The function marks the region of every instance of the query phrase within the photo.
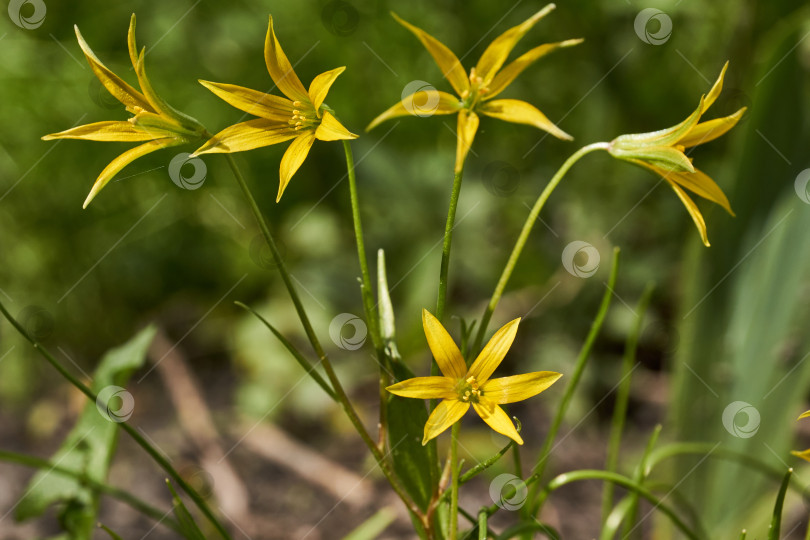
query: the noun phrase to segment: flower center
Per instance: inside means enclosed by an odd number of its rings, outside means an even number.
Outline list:
[[[484,86],[482,77],[478,76],[474,67],[472,67],[469,76],[470,88],[463,93],[461,97],[464,102],[464,109],[473,110],[479,101],[481,101],[488,94],[490,90],[488,86]]]
[[[460,401],[468,403],[478,403],[480,398],[483,394],[475,377],[470,375],[466,380],[460,380],[457,386],[457,391]]]
[[[320,124],[320,119],[311,104],[299,101],[295,101],[292,105],[296,108],[292,110],[292,117],[288,120],[288,124],[296,131],[315,128]]]

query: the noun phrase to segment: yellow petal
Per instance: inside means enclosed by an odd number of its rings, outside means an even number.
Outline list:
[[[294,108],[293,102],[287,99],[236,85],[217,83],[201,80],[199,82],[217,96],[229,104],[241,110],[253,115],[272,120],[285,123],[292,118]]]
[[[134,66],[139,83],[141,89],[154,110],[156,112],[168,119],[173,120],[181,126],[185,126],[194,131],[204,132],[204,129],[196,120],[174,108],[161,98],[153,88],[147,76],[145,68],[145,47],[140,54],[138,60]]]
[[[466,73],[462,65],[456,56],[449,48],[426,32],[415,26],[405,21],[392,12],[392,16],[402,25],[414,34],[422,43],[434,59],[444,75],[460,97],[470,88],[470,83]]]
[[[469,408],[469,403],[459,401],[458,399],[442,400],[431,413],[425,425],[422,444],[424,445],[450,427],[463,417]]]
[[[542,371],[488,380],[481,388],[482,394],[487,399],[498,404],[505,404],[524,400],[540,393],[549,387],[560,378],[562,374],[549,371]]]
[[[417,377],[406,380],[385,388],[388,392],[402,397],[428,399],[452,399],[457,397],[455,390],[456,381],[445,377],[432,376],[428,377]]]
[[[358,136],[348,131],[332,114],[325,110],[320,124],[315,132],[315,137],[319,140],[324,141],[347,140],[358,138]]]
[[[702,114],[703,106],[705,102],[705,96],[702,96],[697,108],[682,122],[672,127],[652,132],[636,134],[621,135],[611,142],[610,154],[616,155],[614,150],[632,150],[652,146],[667,146],[675,144],[689,133],[699,121]]]
[[[306,158],[316,138],[314,130],[306,130],[295,138],[283,155],[280,165],[280,184],[276,202],[279,202],[291,178],[300,167]]]
[[[423,117],[434,115],[456,114],[460,109],[461,103],[457,97],[451,94],[435,90],[420,90],[410,95],[378,116],[366,128],[367,132],[387,120],[398,117],[411,115]]]
[[[484,103],[480,110],[485,115],[503,120],[508,122],[531,125],[547,132],[560,139],[567,140],[573,140],[573,137],[560,129],[553,123],[540,111],[529,103],[520,100],[510,99],[497,99],[499,100],[488,101]]]
[[[540,58],[557,49],[573,46],[583,42],[583,39],[571,39],[560,42],[545,44],[538,46],[525,53],[498,72],[488,86],[489,90],[484,99],[490,99],[502,92],[505,88],[509,86],[520,73]]]
[[[546,6],[524,22],[508,30],[495,39],[485,50],[476,66],[476,75],[482,78],[485,85],[494,77],[496,72],[501,68],[514,47],[521,38],[541,19],[556,7],[553,3]]]
[[[678,141],[678,144],[686,148],[691,147],[711,141],[723,135],[735,126],[741,118],[746,110],[745,106],[731,115],[699,123],[692,128],[686,136]]]
[[[457,147],[455,167],[455,172],[458,174],[463,168],[468,153],[471,147],[479,125],[479,118],[476,113],[463,109],[459,112],[457,126]]]
[[[473,403],[474,409],[483,420],[495,431],[510,438],[521,445],[524,443],[508,415],[495,403],[482,396],[477,403]]]
[[[443,375],[448,378],[455,380],[463,378],[466,374],[467,370],[466,365],[459,349],[456,344],[438,319],[425,309],[423,309],[422,316],[423,327],[429,347]]]
[[[808,410],[801,414],[797,419],[798,420],[799,420],[810,417],[810,410]]]
[[[702,108],[702,112],[705,112],[716,100],[722,91],[724,78],[729,62],[727,61],[724,65],[719,76],[706,98]]]
[[[314,109],[318,112],[332,85],[336,79],[345,69],[345,67],[339,67],[316,76],[311,83],[309,88],[308,95]]]
[[[133,124],[127,121],[102,121],[72,128],[61,132],[44,136],[42,140],[65,139],[63,138],[99,141],[145,141],[157,138],[145,131],[137,129]]]
[[[672,181],[668,181],[668,182],[686,208],[693,220],[701,236],[702,241],[708,248],[710,245],[707,235],[707,230],[704,218],[694,201],[687,195],[685,191]]]
[[[649,164],[653,170],[659,171],[663,171],[665,175],[670,172],[682,172],[693,173],[695,169],[691,161],[681,150],[668,146],[653,146],[630,150],[621,150],[614,147],[610,153],[615,157],[643,163]]]
[[[479,385],[483,385],[502,361],[514,341],[520,320],[520,317],[508,323],[498,330],[483,349],[471,366],[469,370],[469,374],[475,377]]]
[[[73,26],[80,46],[94,73],[105,88],[120,102],[129,108],[139,108],[154,112],[150,104],[142,94],[120,78],[111,71],[98,59],[84,39],[77,26]]]
[[[810,449],[806,449],[808,450],[800,451],[791,451],[791,454],[795,456],[810,462]]]
[[[212,137],[194,152],[194,156],[206,153],[227,153],[251,150],[257,148],[280,143],[295,138],[298,134],[287,125],[261,118],[240,123],[227,127]]]
[[[136,26],[136,16],[134,12],[131,16],[129,29],[128,32],[128,51],[132,65],[135,67],[137,63],[138,58],[138,54],[135,34]]]
[[[265,60],[268,71],[271,77],[279,90],[292,100],[306,102],[310,100],[306,90],[294,71],[288,59],[282,49],[278,41],[274,32],[272,15],[270,17],[265,46]]]
[[[137,159],[147,154],[155,151],[178,143],[175,139],[168,138],[151,141],[126,151],[117,157],[107,165],[98,177],[84,203],[82,208],[86,208],[95,197],[118,172],[122,170],[125,166]]]
[[[731,215],[735,215],[726,196],[720,187],[707,175],[701,171],[696,169],[694,173],[684,173],[672,172],[666,174],[666,178],[673,181],[692,192],[721,206]]]

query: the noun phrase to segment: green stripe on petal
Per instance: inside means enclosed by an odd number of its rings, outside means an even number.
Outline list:
[[[215,135],[194,152],[194,156],[206,153],[230,153],[250,150],[287,141],[294,138],[300,134],[288,126],[280,127],[278,122],[260,118],[240,123],[227,127]]]
[[[42,137],[43,140],[66,139],[75,139],[110,142],[111,141],[121,141],[128,142],[152,140],[158,138],[144,130],[136,128],[133,124],[127,121],[103,121],[80,126],[57,133],[47,135]],[[167,136],[164,132],[161,137]]]

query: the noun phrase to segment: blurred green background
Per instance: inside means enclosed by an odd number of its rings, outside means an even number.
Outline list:
[[[522,75],[503,96],[529,100],[576,140],[561,142],[534,129],[484,118],[466,167],[451,265],[450,314],[471,320],[482,311],[531,204],[564,158],[584,144],[673,125],[690,113],[729,59],[725,90],[707,116],[721,116],[747,105],[749,113],[731,134],[694,151],[695,164],[725,188],[737,217],[702,202],[713,247],[704,248],[685,210],[671,191],[649,173],[596,153],[574,167],[545,208],[492,325],[523,315],[520,338],[503,371],[549,369],[569,373],[605,287],[611,248],[622,247],[622,266],[614,306],[570,418],[572,454],[597,467],[601,456],[576,444],[603,445],[624,339],[632,321],[632,307],[648,281],[657,283],[634,382],[627,464],[653,424],[663,421],[666,440],[701,440],[743,450],[779,466],[803,466],[789,456],[807,392],[810,196],[796,176],[810,165],[810,11],[803,1],[563,1],[517,45],[516,55],[542,43],[584,36],[586,43],[545,57]],[[442,40],[470,67],[491,39],[541,8],[541,2],[317,0],[272,1],[46,2],[47,14],[40,27],[26,30],[0,15],[0,298],[36,336],[88,372],[103,352],[154,320],[183,348],[203,382],[212,407],[225,419],[242,414],[277,422],[305,442],[319,448],[336,435],[354,441],[316,385],[300,381],[300,370],[261,327],[232,304],[236,299],[252,304],[296,341],[304,342],[289,302],[223,158],[206,155],[207,177],[199,190],[182,190],[170,180],[166,166],[183,147],[156,152],[130,165],[83,211],[80,206],[97,174],[126,144],[43,140],[39,137],[80,123],[128,117],[92,76],[73,35],[74,22],[103,62],[133,85],[135,79],[125,50],[129,14],[138,13],[138,43],[146,47],[151,81],[165,99],[216,132],[244,117],[195,82],[203,79],[267,90],[272,86],[262,56],[267,14],[274,15],[278,37],[304,83],[330,68],[348,66],[327,97],[347,128],[363,135],[353,143],[368,250],[385,249],[403,354],[420,373],[427,364],[419,312],[434,305],[443,227],[450,190],[455,146],[454,117],[402,118],[364,134],[365,125],[400,98],[405,85],[421,79],[446,92],[451,88],[420,43],[388,15],[393,11]],[[236,156],[280,241],[321,339],[328,343],[339,371],[373,419],[376,366],[366,348],[344,351],[327,340],[330,321],[340,313],[362,313],[345,170],[340,144],[317,144],[277,205],[278,166],[285,144]],[[0,337],[0,445],[22,449],[53,448],[58,425],[71,419],[41,414],[66,400],[60,380],[3,325]],[[697,459],[673,462],[667,481],[695,502],[715,538],[733,537],[743,525],[755,529],[763,523],[751,510],[770,503],[773,485],[727,465]],[[561,388],[509,411],[523,417],[528,456],[535,454]],[[588,242],[600,252],[602,267],[588,280],[569,275],[561,265],[562,248],[575,239]],[[754,406],[760,419],[753,437],[737,437],[722,424],[723,410],[737,400]],[[131,390],[140,403],[159,402],[160,382],[147,378]],[[662,43],[660,18],[633,28],[644,8],[658,8],[673,25]],[[469,451],[486,455],[498,445],[475,423]],[[158,405],[138,412],[162,417]]]

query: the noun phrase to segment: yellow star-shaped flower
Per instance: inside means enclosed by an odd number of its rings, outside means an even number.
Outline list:
[[[460,171],[471,146],[479,125],[479,113],[513,123],[531,125],[547,132],[560,139],[569,140],[573,138],[553,123],[537,108],[526,102],[514,99],[492,99],[502,92],[529,66],[543,56],[559,48],[572,46],[581,43],[583,39],[574,39],[537,46],[503,67],[509,55],[518,42],[538,21],[555,8],[555,4],[549,4],[524,22],[506,31],[492,42],[484,52],[475,67],[467,74],[460,61],[449,48],[423,30],[410,24],[393,13],[394,18],[417,37],[428,50],[457,94],[453,95],[433,89],[416,91],[374,119],[365,130],[369,131],[384,121],[397,117],[409,115],[423,116],[458,113],[457,132],[456,172]]]
[[[352,134],[338,121],[324,102],[330,87],[346,67],[340,67],[318,75],[312,82],[308,90],[303,86],[275,36],[271,15],[265,43],[265,59],[267,68],[274,83],[286,98],[273,95],[234,85],[201,81],[203,85],[232,106],[258,117],[226,128],[215,135],[193,154],[239,152],[293,140],[282,158],[280,166],[280,184],[277,198],[278,202],[292,177],[305,160],[315,140],[328,141],[355,139],[357,135]]]
[[[203,126],[194,119],[173,108],[155,92],[146,74],[144,60],[145,48],[138,53],[135,38],[136,16],[132,14],[128,34],[128,49],[141,91],[135,89],[107,68],[97,57],[83,38],[77,26],[73,26],[79,43],[94,73],[106,89],[134,115],[127,121],[105,121],[92,123],[42,137],[43,141],[63,138],[99,141],[147,142],[125,152],[113,160],[99,175],[84,203],[85,208],[108,182],[128,164],[145,155],[160,149],[201,140],[208,136]]]
[[[471,405],[479,416],[495,431],[523,444],[522,439],[508,416],[499,405],[525,400],[545,390],[561,377],[560,373],[545,371],[494,379],[490,378],[507,353],[514,340],[520,319],[515,319],[498,330],[468,369],[458,347],[437,318],[423,309],[423,326],[430,348],[443,376],[417,377],[403,381],[388,387],[388,391],[401,397],[442,400],[429,416],[424,430],[423,445],[457,422],[468,410]]]
[[[700,211],[695,203],[684,190],[688,190],[699,196],[719,204],[733,216],[733,212],[726,196],[718,185],[707,175],[693,166],[691,158],[686,156],[685,149],[705,143],[720,137],[734,127],[745,112],[746,106],[728,116],[707,121],[699,122],[702,116],[716,100],[722,91],[724,76],[728,66],[727,61],[708,95],[702,97],[696,110],[685,120],[674,127],[650,133],[623,135],[618,137],[609,144],[608,151],[613,156],[633,163],[653,171],[669,183],[687,209],[698,229],[704,244],[709,246],[705,221]]]

